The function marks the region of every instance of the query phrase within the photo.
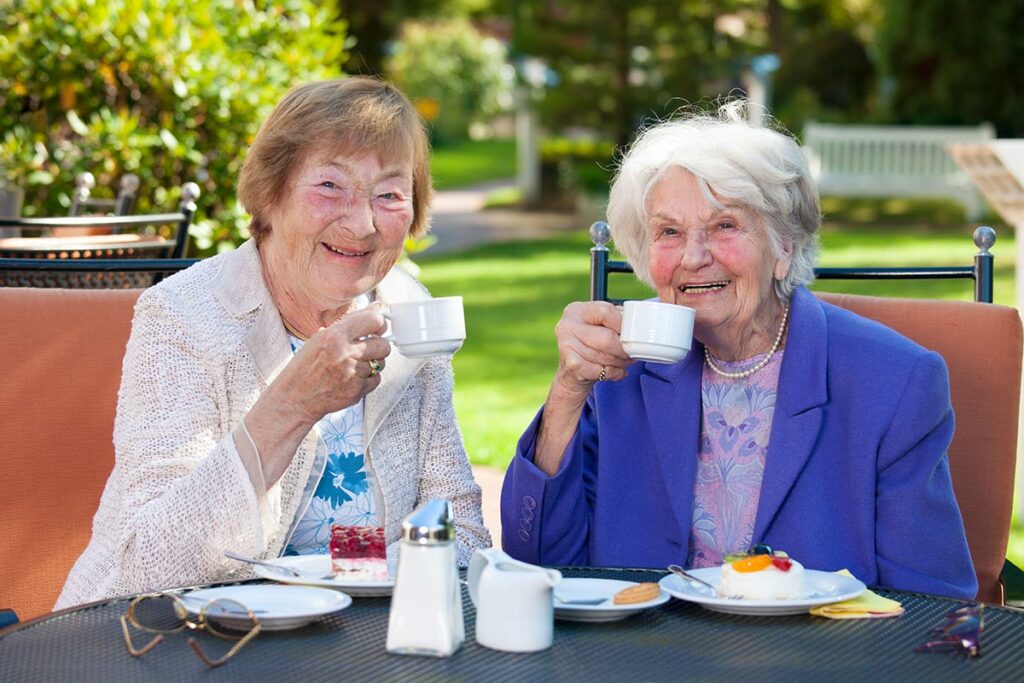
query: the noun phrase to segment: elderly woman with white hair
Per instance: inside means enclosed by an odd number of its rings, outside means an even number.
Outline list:
[[[799,146],[788,135],[744,122],[741,103],[731,103],[714,115],[695,114],[656,125],[642,133],[622,160],[611,189],[608,213],[615,242],[641,279],[654,288],[660,301],[696,309],[693,350],[674,365],[631,360],[620,343],[621,309],[601,301],[569,304],[556,328],[559,362],[545,404],[520,440],[502,491],[503,548],[515,557],[537,563],[627,567],[712,566],[759,543],[786,551],[811,569],[848,570],[868,584],[971,599],[978,589],[945,454],[954,430],[947,371],[942,358],[881,325],[820,301],[806,287],[814,278],[820,211],[816,190]]]

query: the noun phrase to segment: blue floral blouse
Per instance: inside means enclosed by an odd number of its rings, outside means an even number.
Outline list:
[[[366,467],[363,430],[364,405],[362,400],[348,408],[326,415],[316,424],[328,452],[326,464],[308,507],[303,510],[283,555],[325,554],[329,552],[331,524],[380,526],[375,482],[371,471]],[[290,335],[293,352],[297,352],[304,342]]]

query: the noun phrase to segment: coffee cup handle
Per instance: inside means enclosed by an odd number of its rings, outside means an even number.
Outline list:
[[[393,322],[394,318],[389,309],[385,308],[380,312],[384,318],[390,322]],[[380,338],[392,344],[396,344],[396,342],[393,334],[387,334],[385,335],[381,335]]]

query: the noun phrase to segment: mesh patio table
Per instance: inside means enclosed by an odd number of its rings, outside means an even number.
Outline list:
[[[389,598],[355,598],[352,607],[291,631],[262,632],[221,668],[208,669],[189,648],[182,634],[171,635],[139,660],[126,653],[118,619],[127,609],[129,598],[120,598],[55,614],[0,631],[0,681],[218,681],[331,682],[404,681],[536,681],[559,680],[616,681],[804,681],[1000,681],[1024,679],[1024,610],[987,606],[982,656],[970,659],[958,654],[915,653],[912,648],[927,639],[927,629],[942,622],[947,612],[963,603],[952,600],[896,591],[878,591],[901,601],[907,612],[899,618],[834,621],[807,615],[774,617],[723,615],[677,599],[614,623],[583,623],[556,621],[553,647],[540,653],[512,654],[485,649],[474,642],[475,610],[464,593],[467,642],[448,659],[392,655],[385,652]],[[665,574],[646,570],[564,568],[564,576],[656,581]],[[202,644],[212,637],[199,634]]]

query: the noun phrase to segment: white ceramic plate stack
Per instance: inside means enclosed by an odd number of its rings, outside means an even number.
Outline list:
[[[866,589],[865,584],[854,578],[828,572],[805,570],[804,578],[806,591],[804,595],[790,600],[762,600],[728,599],[711,593],[710,589],[686,580],[674,574],[663,577],[659,582],[663,590],[680,599],[700,604],[706,609],[726,613],[748,615],[786,615],[805,614],[813,607],[856,598]],[[721,566],[688,570],[691,574],[709,583],[717,589],[720,583]]]
[[[189,613],[198,614],[204,605],[213,600],[223,598],[231,599],[251,609],[257,617],[264,630],[286,630],[303,626],[320,617],[340,611],[352,604],[352,598],[338,591],[306,586],[282,585],[265,585],[255,584],[202,589],[180,595]],[[227,627],[244,629],[249,626],[249,616],[242,611],[235,620],[229,615],[221,619]]]
[[[357,581],[327,576],[331,571],[331,560],[329,555],[301,555],[280,557],[267,561],[271,564],[291,568],[303,574],[304,578],[291,576],[288,572],[275,570],[269,567],[254,565],[254,572],[262,578],[288,584],[314,586],[342,590],[353,597],[375,597],[392,595],[396,567],[389,561],[389,578],[384,581]]]
[[[591,578],[564,578],[561,583],[554,588],[554,618],[569,621],[594,622],[604,622],[620,620],[664,603],[670,599],[670,595],[663,589],[657,597],[645,602],[629,604],[614,604],[613,599],[614,594],[637,583],[628,581]],[[562,602],[557,598],[565,600],[603,600],[596,604],[569,604]]]

